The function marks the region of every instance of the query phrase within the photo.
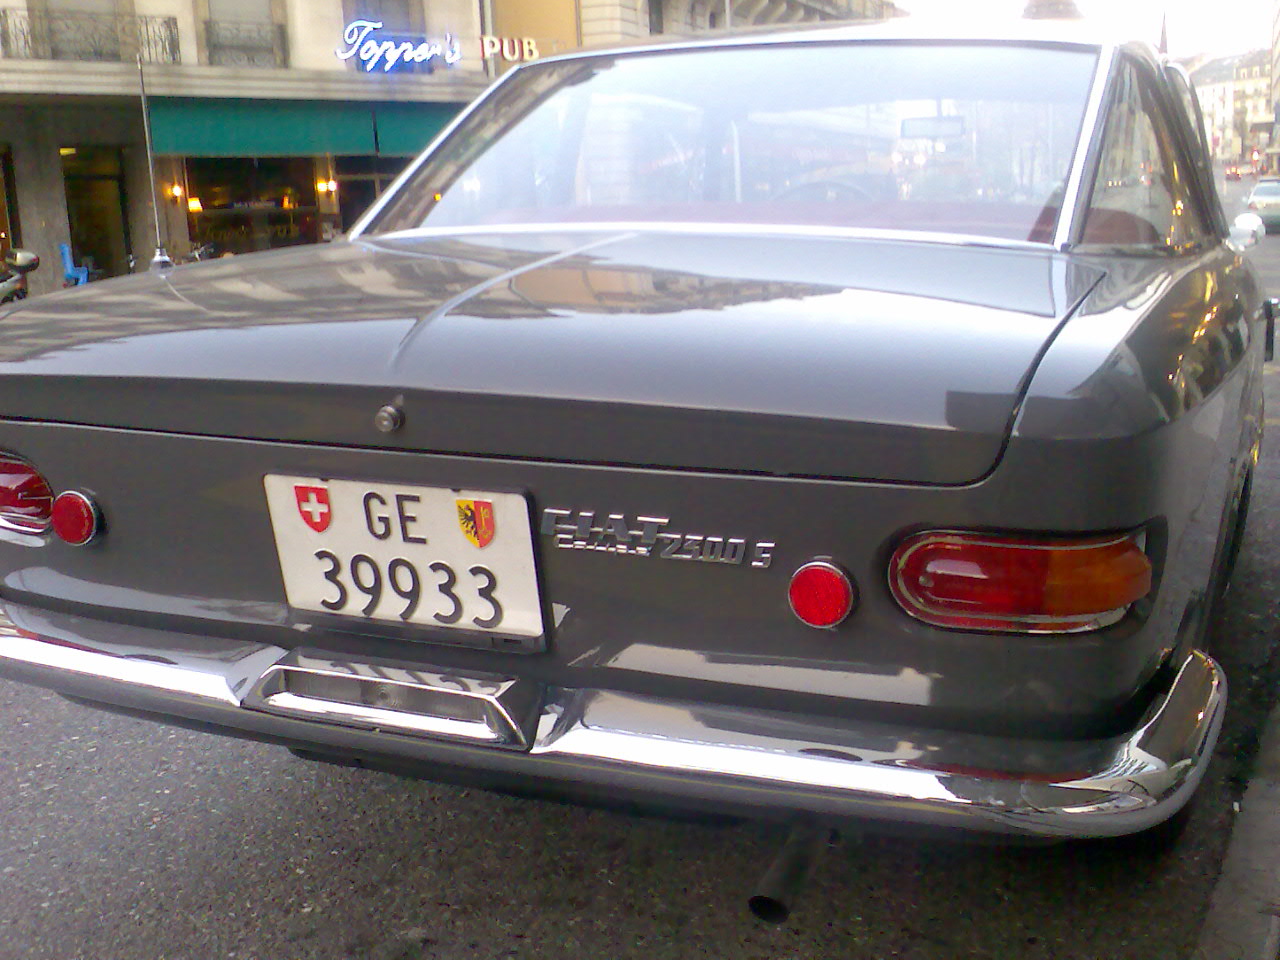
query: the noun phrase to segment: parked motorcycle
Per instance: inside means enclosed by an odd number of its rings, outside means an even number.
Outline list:
[[[28,295],[28,274],[38,268],[41,259],[35,253],[17,248],[13,248],[5,253],[0,263],[0,305],[23,299]]]

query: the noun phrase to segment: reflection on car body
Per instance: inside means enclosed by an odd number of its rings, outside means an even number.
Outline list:
[[[113,281],[32,301],[8,313],[0,349],[0,592],[7,616],[0,673],[103,705],[285,744],[310,756],[591,802],[644,802],[824,824],[881,821],[1038,838],[1102,837],[1150,829],[1178,812],[1201,780],[1225,707],[1224,675],[1202,647],[1207,614],[1229,571],[1260,440],[1264,310],[1255,274],[1230,243],[1190,86],[1149,49],[1036,33],[938,39],[897,24],[559,56],[515,69],[458,120],[346,240]]]

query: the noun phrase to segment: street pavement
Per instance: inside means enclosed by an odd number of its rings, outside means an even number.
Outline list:
[[[1221,740],[1181,841],[1165,851],[1126,841],[1015,849],[873,835],[841,838],[820,860],[809,888],[788,923],[772,928],[749,918],[744,901],[783,838],[769,828],[642,819],[308,763],[283,750],[89,710],[37,689],[0,681],[0,960],[409,960],[627,958],[640,960],[849,958],[931,960],[1274,960],[1275,867],[1280,811],[1280,736],[1269,722],[1280,673],[1274,626],[1280,606],[1280,443],[1271,441],[1259,465],[1250,520],[1234,583],[1212,629],[1212,649],[1227,671],[1232,694]],[[1280,294],[1280,234],[1251,252],[1271,291]],[[1268,409],[1280,413],[1279,364],[1265,375]]]
[[[1280,828],[1280,709],[1275,708],[1276,670],[1263,668],[1245,680],[1254,680],[1252,722],[1260,731],[1257,750],[1240,775],[1249,782],[1242,798],[1234,804],[1230,844],[1198,940],[1194,960],[1275,960],[1280,954]],[[1262,493],[1263,489],[1276,489],[1276,458],[1272,453],[1280,444],[1269,438],[1257,473],[1264,478],[1255,495],[1250,533],[1256,551],[1268,548],[1274,540],[1257,536],[1260,525],[1269,533],[1270,521],[1259,524],[1258,513],[1271,514],[1276,508],[1276,498]],[[1280,237],[1271,235],[1248,254],[1269,295],[1280,298]],[[1272,364],[1266,370],[1267,437],[1280,437],[1280,365]],[[1245,210],[1245,199],[1253,181],[1223,183],[1220,189],[1228,219]],[[1260,579],[1258,571],[1240,571],[1232,588],[1232,596],[1245,590],[1244,581]],[[1271,709],[1267,719],[1256,714],[1258,706]],[[1254,614],[1271,624],[1276,620],[1263,614]],[[1247,754],[1250,746],[1247,739],[1240,748]],[[1267,654],[1274,667],[1276,653]]]

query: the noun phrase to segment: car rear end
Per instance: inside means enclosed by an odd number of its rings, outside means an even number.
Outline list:
[[[741,288],[734,308],[708,272],[681,287],[680,337],[665,316],[544,302],[537,325],[491,319],[510,287],[492,286],[437,321],[429,349],[357,295],[310,323],[289,311],[231,329],[242,353],[209,351],[168,375],[131,376],[133,365],[194,354],[211,329],[143,319],[141,291],[121,289],[122,320],[108,333],[72,323],[55,345],[60,298],[43,314],[15,314],[4,383],[0,448],[10,453],[3,598],[11,626],[0,650],[3,673],[91,702],[288,745],[314,755],[491,786],[603,802],[640,801],[773,817],[876,818],[1040,836],[1126,832],[1159,818],[1155,806],[1190,788],[1199,769],[1186,763],[1216,723],[1222,687],[1210,662],[1173,646],[1175,605],[1155,606],[1168,536],[1159,518],[1179,509],[1158,486],[1124,485],[1138,451],[1117,449],[1081,484],[1075,445],[1008,445],[1015,400],[1045,337],[1098,278],[1049,254],[897,245],[902,284],[928,266],[958,278],[989,270],[1007,278],[1002,307],[858,288],[817,282],[812,262],[831,260],[831,240],[784,264],[766,243],[725,238],[742,263],[771,261],[773,286]],[[640,252],[693,265],[700,240],[615,238],[615,259],[575,265],[604,286],[626,255],[635,275],[660,276]],[[188,273],[179,302],[277,277],[282,257]],[[376,345],[415,353],[419,382],[344,383]],[[539,396],[438,390],[452,374],[478,387],[518,366],[540,385]],[[782,282],[815,322],[805,338],[775,334],[771,313]],[[668,380],[634,368],[621,333],[651,347],[665,330]],[[343,358],[307,379],[286,372],[306,341]],[[705,409],[703,371],[752,388]],[[869,244],[839,241],[835,247],[891,287]],[[388,275],[421,265],[394,244],[373,260]],[[273,385],[238,379],[257,365],[282,371]],[[497,323],[503,336],[477,354],[475,331]],[[849,377],[881,389],[840,395]],[[743,337],[731,358],[718,324]],[[854,335],[837,318],[852,308],[861,318]],[[552,329],[598,331],[575,344]],[[1022,334],[1003,338],[1014,312]],[[827,409],[838,396],[847,421]],[[388,318],[404,305],[389,293]]]
[[[1149,272],[1054,251],[1060,210],[1076,191],[1102,72],[1096,46],[867,45],[868,96],[901,87],[892,109],[842,102],[829,79],[852,47],[841,37],[754,45],[557,60],[498,87],[348,243],[183,268],[169,275],[62,294],[9,315],[0,355],[0,448],[8,456],[0,496],[0,581],[7,617],[0,672],[89,702],[291,746],[314,756],[592,802],[641,801],[774,818],[873,819],[1036,837],[1103,836],[1136,831],[1168,817],[1196,786],[1222,714],[1222,672],[1196,648],[1197,577],[1210,572],[1217,521],[1193,501],[1221,488],[1215,453],[1242,440],[1220,408],[1164,421],[1123,364],[1152,289],[1204,297],[1195,273]],[[1237,343],[1242,286],[1223,285],[1212,344]],[[1201,465],[1213,481],[1192,492],[1155,468],[1164,463]],[[944,114],[931,92],[939,79],[968,86],[948,102],[980,105]],[[1081,406],[1108,412],[1098,434],[1067,429]],[[1007,134],[1014,125],[1047,149],[1027,156]],[[565,167],[562,152],[583,129],[598,132]],[[743,100],[734,123],[702,94]],[[750,88],[711,83],[728,63]],[[779,162],[779,144],[794,148],[802,169]]]

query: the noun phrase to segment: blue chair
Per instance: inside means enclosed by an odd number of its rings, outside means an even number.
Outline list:
[[[64,270],[64,286],[75,286],[87,284],[89,275],[88,267],[83,266],[77,267],[74,262],[70,245],[62,242],[59,246]]]

